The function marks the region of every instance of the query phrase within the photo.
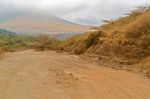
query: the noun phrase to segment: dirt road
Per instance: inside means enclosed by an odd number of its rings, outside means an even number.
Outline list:
[[[150,99],[150,80],[147,79],[139,75],[119,70],[115,70],[95,65],[79,58],[78,56],[72,55],[62,54],[50,51],[51,52],[35,52],[30,50],[28,51],[18,52],[12,53],[8,53],[5,58],[0,60],[0,99]]]

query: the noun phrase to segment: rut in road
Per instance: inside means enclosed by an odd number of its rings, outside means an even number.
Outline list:
[[[0,99],[150,99],[150,80],[140,75],[120,70],[115,70],[108,68],[100,66],[95,65],[84,60],[77,56],[73,55],[63,54],[57,53],[53,51],[37,52],[30,50],[26,51],[12,53],[8,53],[5,58],[0,60]]]

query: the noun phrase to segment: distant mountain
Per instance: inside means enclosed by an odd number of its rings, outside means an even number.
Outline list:
[[[11,19],[11,20],[4,23],[0,24],[0,28],[6,29],[20,34],[28,34],[32,35],[41,34],[55,34],[72,33],[79,33],[84,32],[89,30],[89,27],[87,26],[85,26],[73,23],[59,18],[53,17],[42,17],[38,16],[40,17],[21,17],[13,19]]]
[[[16,33],[14,33],[14,32],[3,29],[0,29],[0,35],[16,35]]]

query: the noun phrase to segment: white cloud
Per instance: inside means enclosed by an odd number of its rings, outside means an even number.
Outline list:
[[[0,0],[0,19],[6,19],[10,17],[15,17],[15,16],[27,14],[35,12],[42,12],[46,14],[47,15],[52,15],[60,17],[71,21],[83,24],[99,24],[102,19],[106,19],[115,18],[124,14],[125,13],[126,13],[132,9],[137,7],[141,5],[144,5],[149,4],[150,6],[150,1],[148,0]]]

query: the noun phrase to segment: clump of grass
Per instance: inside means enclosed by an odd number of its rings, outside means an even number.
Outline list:
[[[1,45],[0,52],[0,59],[3,58],[4,52],[5,54],[5,50]]]
[[[141,70],[142,73],[149,77],[150,77],[150,56],[144,59],[138,64],[136,64]]]
[[[67,40],[66,43],[64,43],[63,47],[65,51],[76,54],[81,54],[85,52],[86,52],[86,50],[92,46],[97,44],[98,42],[99,37],[103,34],[100,32],[95,32],[93,33],[87,33],[83,35],[83,34],[73,37]]]
[[[36,38],[36,42],[34,46],[34,48],[36,51],[40,51],[51,50],[56,50],[61,49],[59,47],[61,46],[59,45],[61,41],[57,40],[58,39],[51,38],[47,36],[43,35],[44,36],[40,36]]]

